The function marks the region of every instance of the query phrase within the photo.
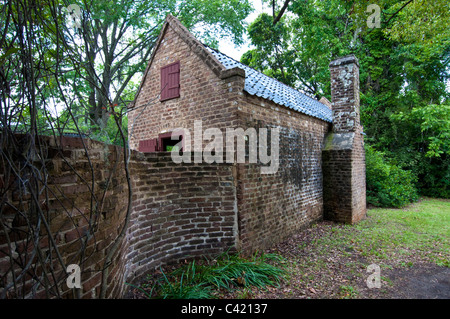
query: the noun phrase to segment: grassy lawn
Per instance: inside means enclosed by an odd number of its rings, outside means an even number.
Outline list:
[[[442,269],[447,270],[450,265],[450,200],[424,198],[418,202],[402,209],[369,209],[367,218],[354,226],[325,222],[319,223],[292,236],[285,242],[275,245],[264,254],[270,258],[243,259],[234,255],[212,262],[185,265],[159,277],[159,281],[168,284],[169,290],[179,291],[190,288],[186,278],[196,278],[192,283],[193,289],[207,287],[207,298],[397,298],[397,291],[412,289],[406,280],[416,276],[418,280],[424,276],[426,283],[429,276],[437,272],[442,276]],[[366,282],[368,276],[367,267],[372,264],[380,266],[381,289],[368,289]],[[250,274],[263,283],[259,285],[251,284]],[[148,292],[151,287],[150,283],[141,287]],[[223,285],[213,283],[219,280],[223,280]],[[271,264],[277,268],[267,267]],[[224,270],[229,270],[225,275]]]
[[[353,228],[348,226],[337,230],[332,230],[335,234],[336,241],[350,241],[355,249],[359,250],[361,254],[381,263],[389,261],[392,266],[396,262],[401,265],[409,264],[419,260],[426,261],[442,266],[449,267],[450,231],[450,201],[434,199],[424,199],[420,202],[409,206],[403,209],[372,209],[368,211],[368,218]]]
[[[351,257],[355,252],[374,263],[387,264],[391,266],[404,266],[419,261],[435,263],[440,266],[449,266],[450,240],[450,201],[431,199],[426,199],[402,209],[368,209],[368,217],[355,226],[334,224],[325,225],[317,224],[312,227],[324,227],[329,230],[329,235],[323,234],[308,244],[307,248],[305,243],[299,244],[309,250],[315,250],[326,253],[333,253],[338,252],[343,255]]]

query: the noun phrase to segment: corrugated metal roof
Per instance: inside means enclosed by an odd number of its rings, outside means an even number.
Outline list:
[[[251,95],[255,95],[287,107],[294,110],[323,120],[328,122],[332,122],[332,112],[327,106],[297,90],[245,65],[229,57],[218,51],[207,46],[205,46],[219,61],[227,70],[235,67],[239,67],[245,71],[245,85],[244,90]]]

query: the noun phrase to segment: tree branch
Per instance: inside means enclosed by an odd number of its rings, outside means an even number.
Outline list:
[[[273,25],[277,25],[276,24],[281,18],[284,14],[290,2],[290,0],[285,0],[285,1],[280,11],[276,17],[275,19],[274,17]]]
[[[391,16],[387,21],[386,24],[387,26],[392,19],[394,17],[401,11],[409,4],[414,1],[412,0],[407,1],[399,10],[398,10],[393,14]]]

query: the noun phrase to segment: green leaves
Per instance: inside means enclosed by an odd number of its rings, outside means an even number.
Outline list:
[[[190,30],[198,37],[209,44],[214,44],[214,39],[229,38],[237,45],[243,44],[243,35],[246,26],[244,21],[253,9],[249,0],[190,0],[188,1],[184,0],[182,1],[174,1],[179,9],[170,11],[174,15]]]
[[[408,112],[401,112],[391,116],[393,119],[401,121],[407,121],[415,124],[417,128],[423,133],[421,138],[427,140],[427,148],[426,157],[439,157],[445,154],[450,156],[450,105],[443,104],[441,105],[432,104],[421,107],[414,107]]]
[[[367,199],[368,203],[376,206],[387,207],[402,207],[419,198],[415,186],[415,178],[411,171],[402,170],[402,169],[385,158],[384,154],[380,153],[373,148],[366,145],[366,177]]]
[[[275,25],[273,25],[273,18],[265,13],[261,13],[254,22],[251,23],[247,30],[253,44],[256,48],[245,53],[241,58],[241,62],[250,66],[286,84],[293,86],[295,85],[296,78],[293,72],[293,64],[295,57],[295,51],[289,49],[290,43],[290,28],[289,23],[284,17]]]
[[[450,92],[446,92],[446,83],[449,79],[450,59],[450,12],[446,0],[401,0],[375,0],[369,3],[378,5],[381,10],[381,28],[370,29],[367,24],[367,2],[337,0],[318,1],[292,1],[278,28],[274,28],[271,22],[273,18],[267,14],[259,16],[250,26],[248,30],[254,48],[243,55],[240,61],[279,80],[318,98],[324,96],[330,99],[330,77],[328,65],[333,58],[352,53],[358,57],[360,65],[361,122],[367,135],[366,140],[386,155],[386,159],[378,159],[383,163],[381,171],[389,166],[390,161],[413,172],[418,179],[412,187],[418,187],[421,193],[433,194],[446,197],[450,197],[450,160],[448,153],[450,115],[443,101],[448,100]],[[382,191],[385,197],[382,201],[389,203],[399,188]],[[392,183],[391,177],[385,177],[387,184]],[[392,174],[403,176],[394,169]],[[400,205],[402,198],[394,205]]]
[[[9,49],[4,53],[0,55],[0,66],[4,64],[7,59],[12,55],[20,51],[19,50],[18,48],[17,48],[13,47]]]
[[[437,42],[450,38],[450,11],[448,5],[448,1],[444,0],[417,0],[409,3],[399,12],[396,18],[392,20],[391,27],[384,31],[393,39],[411,43],[418,42],[425,44],[432,45]],[[392,6],[392,10],[401,8],[402,3],[397,3]]]

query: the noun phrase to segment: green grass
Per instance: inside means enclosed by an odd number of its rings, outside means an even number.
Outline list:
[[[182,266],[167,274],[163,272],[159,278],[153,283],[150,292],[148,292],[149,284],[144,285],[138,288],[149,298],[180,299],[191,299],[214,298],[214,293],[221,290],[228,291],[232,291],[236,288],[247,288],[254,287],[263,288],[267,286],[277,286],[284,277],[285,273],[284,268],[271,264],[274,262],[280,262],[282,258],[274,254],[269,254],[255,255],[248,259],[232,254],[225,253],[213,259],[206,259],[202,261],[192,261],[188,264]]]
[[[369,218],[357,225],[353,237],[355,247],[361,249],[363,254],[370,256],[375,256],[381,259],[391,258],[397,255],[401,256],[411,256],[441,265],[449,266],[450,228],[450,201],[435,199],[425,199],[420,202],[409,206],[403,209],[372,209],[368,211]],[[407,263],[407,267],[412,265]]]
[[[431,263],[441,266],[450,267],[450,200],[423,198],[421,201],[400,209],[373,208],[368,210],[368,217],[354,225],[347,225],[332,223],[317,223],[304,232],[295,249],[289,248],[287,262],[288,266],[287,273],[292,286],[308,298],[363,298],[367,292],[365,281],[368,275],[367,266],[373,263],[380,265],[382,274],[395,268],[411,268],[422,264]],[[382,277],[382,286],[385,292],[389,290],[393,284],[386,276]],[[309,287],[314,287],[320,294],[308,294]]]
[[[358,295],[357,289],[352,286],[348,285],[344,285],[339,288],[339,293],[341,297],[341,298],[346,299],[356,298]]]
[[[368,218],[353,226],[336,224],[332,226],[329,236],[323,236],[313,242],[316,250],[335,249],[348,256],[352,251],[357,251],[363,256],[382,260],[392,258],[396,256],[401,257],[414,255],[427,261],[442,265],[449,266],[450,229],[450,201],[435,199],[427,199],[402,209],[368,209]]]

